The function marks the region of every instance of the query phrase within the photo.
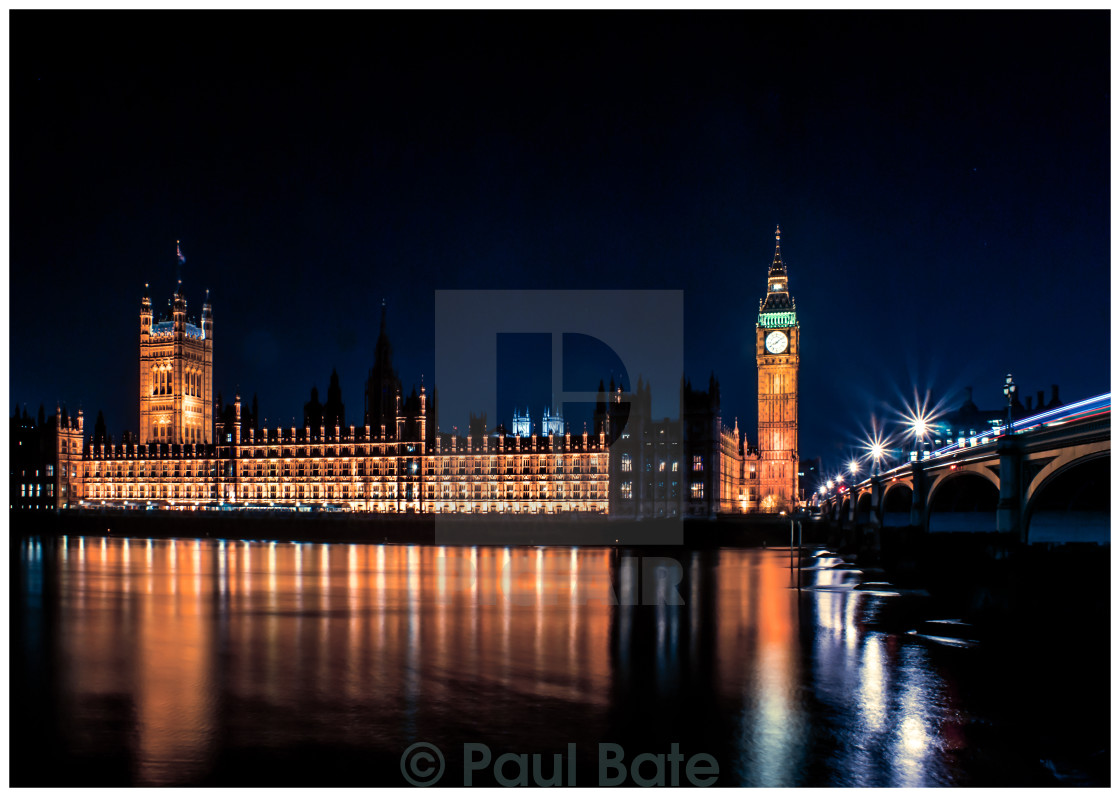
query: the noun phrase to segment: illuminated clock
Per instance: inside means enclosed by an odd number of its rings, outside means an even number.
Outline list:
[[[778,354],[786,351],[788,344],[788,337],[783,331],[773,331],[766,336],[765,344],[767,351],[774,354]]]

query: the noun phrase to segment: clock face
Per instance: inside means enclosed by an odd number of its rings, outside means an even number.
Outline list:
[[[783,331],[773,331],[767,335],[765,342],[766,350],[771,353],[778,354],[786,351],[788,344],[788,337]]]

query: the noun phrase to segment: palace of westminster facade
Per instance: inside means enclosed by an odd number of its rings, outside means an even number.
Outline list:
[[[601,513],[624,517],[714,516],[718,513],[786,510],[798,501],[797,416],[798,321],[780,251],[780,234],[755,330],[759,388],[759,448],[750,448],[736,421],[730,429],[721,420],[719,386],[713,375],[705,392],[682,380],[679,419],[651,417],[651,387],[639,380],[633,393],[601,385],[592,431],[573,434],[557,412],[545,411],[538,436],[526,417],[515,414],[512,433],[473,422],[466,436],[438,430],[436,402],[424,386],[405,397],[393,363],[383,306],[374,360],[366,382],[364,424],[346,426],[335,375],[327,403],[319,406],[316,393],[305,409],[303,427],[256,428],[255,418],[244,418],[239,395],[231,407],[216,407],[213,396],[214,319],[208,295],[197,323],[189,321],[181,282],[173,298],[171,318],[155,321],[147,290],[140,306],[140,438],[125,444],[107,444],[88,435],[83,414],[56,413],[51,493],[57,508],[280,509],[390,513]]]

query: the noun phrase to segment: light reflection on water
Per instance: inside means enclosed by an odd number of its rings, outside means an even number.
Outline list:
[[[52,688],[69,723],[60,743],[79,760],[127,748],[134,783],[147,785],[206,782],[217,760],[245,750],[299,751],[303,747],[374,750],[392,757],[416,739],[448,746],[483,740],[496,750],[542,752],[573,741],[588,747],[627,734],[627,717],[637,705],[667,706],[675,719],[660,742],[689,741],[717,756],[727,785],[772,786],[802,785],[903,786],[954,783],[955,773],[943,755],[958,708],[924,645],[864,626],[868,602],[887,600],[850,590],[851,573],[829,569],[831,559],[802,574],[808,585],[825,588],[797,593],[786,553],[771,551],[682,552],[684,606],[617,606],[640,575],[609,549],[458,547],[83,538],[44,542],[58,547],[47,566],[57,568],[59,610],[51,627],[61,661]],[[28,540],[19,550],[28,590],[42,590],[44,559],[39,540]],[[727,724],[711,729],[700,708],[708,704]],[[24,602],[34,631],[37,593]]]

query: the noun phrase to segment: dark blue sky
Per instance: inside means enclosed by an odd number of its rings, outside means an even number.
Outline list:
[[[11,13],[10,401],[105,410],[110,433],[137,427],[138,303],[146,280],[158,309],[172,293],[176,238],[188,257],[182,275],[193,315],[209,287],[214,308],[217,385],[227,399],[256,392],[270,425],[300,417],[312,383],[324,393],[332,366],[339,370],[349,420],[361,423],[362,395],[384,296],[398,369],[407,387],[433,368],[433,291],[440,289],[636,288],[685,290],[686,371],[696,385],[717,372],[725,410],[756,442],[754,324],[778,222],[802,325],[801,452],[839,462],[857,426],[916,385],[958,403],[967,384],[982,407],[999,405],[1002,376],[1010,370],[1028,396],[1057,382],[1066,401],[1109,390],[1109,14],[1093,13],[484,13],[245,14],[17,12]],[[445,429],[467,420],[440,417]]]

